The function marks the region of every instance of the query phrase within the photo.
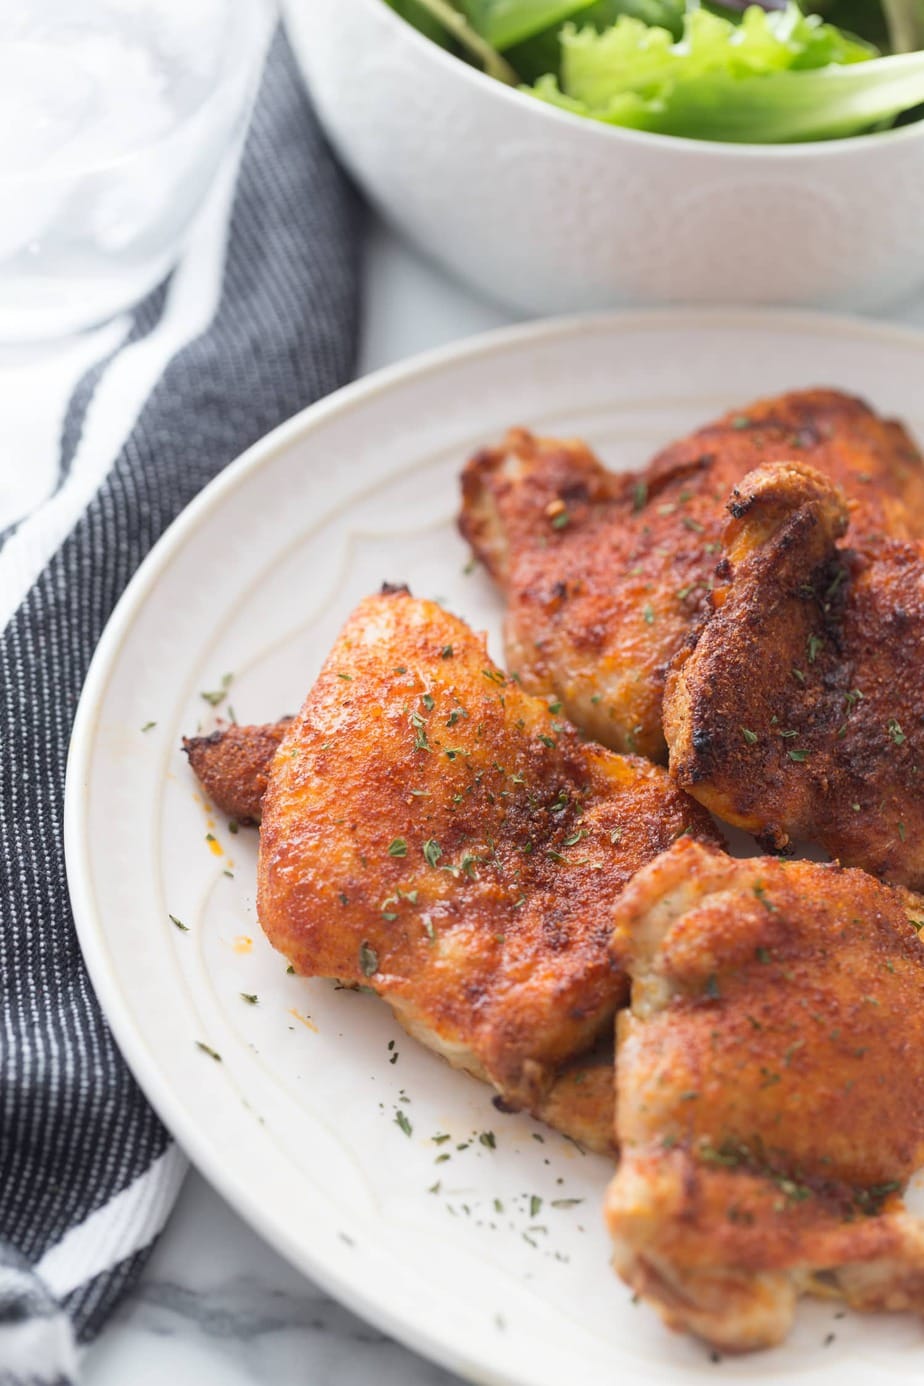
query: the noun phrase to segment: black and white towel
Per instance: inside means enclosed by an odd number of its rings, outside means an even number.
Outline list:
[[[318,130],[283,37],[272,42],[243,156],[215,187],[175,274],[128,318],[78,340],[46,362],[39,394],[35,361],[0,362],[0,1081],[0,1386],[67,1386],[76,1376],[79,1344],[92,1337],[139,1270],[173,1203],[185,1164],[135,1085],[106,1027],[82,964],[69,907],[62,841],[63,778],[70,731],[84,676],[107,618],[141,559],[185,504],[239,452],[292,413],[345,382],[353,366],[356,329],[358,209]]]

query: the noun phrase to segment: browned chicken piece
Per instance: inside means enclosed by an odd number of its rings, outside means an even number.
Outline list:
[[[272,724],[244,726],[233,725],[203,737],[185,738],[183,744],[193,769],[215,806],[243,825],[258,823],[273,757],[291,719],[287,718]],[[588,1054],[583,1054],[566,1064],[555,1076],[548,1091],[538,1100],[533,1113],[547,1124],[596,1153],[614,1154],[614,1045],[609,1035]],[[504,1110],[503,1100],[496,1098],[499,1109]]]
[[[733,494],[726,534],[726,556],[706,624],[679,658],[667,682],[663,717],[672,773],[680,784],[723,819],[755,834],[766,847],[777,851],[800,839],[819,842],[830,855],[890,881],[924,890],[924,686],[924,548],[896,540],[859,540],[856,550],[837,547],[849,515],[843,495],[817,471],[804,465],[773,464],[750,473]]]
[[[809,390],[762,401],[727,416],[666,449],[642,473],[609,474],[583,443],[535,438],[523,429],[512,430],[500,446],[477,453],[463,470],[461,531],[504,592],[507,604],[505,632],[508,666],[519,673],[527,690],[561,699],[566,715],[591,736],[614,748],[667,759],[661,724],[661,703],[667,669],[704,607],[720,554],[725,502],[733,486],[758,465],[797,456],[843,486],[852,512],[851,538],[884,533],[900,538],[924,536],[924,464],[903,427],[881,419],[861,402],[831,390]]]
[[[183,746],[193,770],[215,807],[243,825],[260,822],[262,798],[265,792],[272,759],[291,719],[285,718],[272,724],[243,726],[231,725],[207,735],[183,739]]]
[[[269,938],[301,974],[368,986],[388,1001],[406,1030],[449,1060],[493,1084],[508,1105],[539,1112],[559,1069],[605,1034],[627,985],[608,953],[612,901],[637,868],[685,832],[716,840],[709,818],[656,767],[588,745],[543,702],[526,694],[489,660],[484,640],[436,604],[394,591],[364,600],[347,622],[314,687],[276,754],[263,804],[258,881],[258,916]]]
[[[776,1344],[787,1335],[800,1293],[839,1297],[855,1309],[924,1310],[924,1224],[905,1210],[901,1192],[924,1157],[924,944],[917,934],[924,921],[924,900],[840,866],[766,859],[739,860],[685,841],[639,872],[615,906],[614,958],[632,977],[631,1009],[619,1015],[616,1081],[621,1163],[605,1200],[618,1273],[676,1329],[687,1329],[726,1351],[741,1351]]]
[[[558,1070],[548,1090],[533,1109],[533,1115],[587,1149],[600,1154],[615,1156],[618,1149],[615,1127],[614,1043],[609,1033],[593,1050],[574,1059]],[[502,1098],[496,1097],[495,1104],[500,1111],[508,1110]]]

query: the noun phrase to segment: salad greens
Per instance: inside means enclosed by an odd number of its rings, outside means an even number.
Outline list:
[[[838,138],[888,127],[924,101],[924,0],[814,0],[819,13],[807,14],[792,0],[622,0],[386,0],[395,10],[429,37],[483,67],[486,72],[562,109],[607,123],[665,134],[710,140],[769,143]]]

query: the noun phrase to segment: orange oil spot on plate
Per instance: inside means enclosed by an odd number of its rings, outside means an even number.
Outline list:
[[[232,946],[235,953],[242,955],[247,954],[253,949],[253,939],[249,936],[242,934],[234,938]]]
[[[288,1013],[297,1020],[314,1033],[319,1033],[318,1026],[308,1017],[303,1015],[294,1008],[289,1008]]]

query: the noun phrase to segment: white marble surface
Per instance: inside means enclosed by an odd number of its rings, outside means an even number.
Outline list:
[[[382,1386],[447,1386],[457,1379],[417,1357],[346,1311],[276,1255],[195,1172],[190,1172],[175,1211],[139,1285],[83,1360],[83,1382],[88,1386],[244,1386],[270,1382],[275,1386]],[[404,247],[378,224],[371,224],[367,242],[361,369],[363,373],[428,348],[513,321],[509,313],[480,301]],[[924,299],[917,299],[893,314],[893,319],[924,326]]]

